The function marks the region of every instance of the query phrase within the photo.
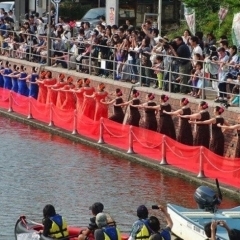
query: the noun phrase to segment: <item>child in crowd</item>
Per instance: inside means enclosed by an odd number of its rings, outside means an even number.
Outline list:
[[[154,74],[158,75],[157,76],[157,79],[156,84],[152,87],[162,89],[163,85],[163,72],[164,68],[163,63],[163,57],[161,56],[156,56],[155,64],[153,65],[152,69],[154,70]]]

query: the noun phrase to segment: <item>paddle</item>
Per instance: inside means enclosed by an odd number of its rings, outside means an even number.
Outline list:
[[[218,196],[221,201],[222,201],[223,198],[222,195],[219,185],[218,179],[216,179],[216,185],[218,193]]]

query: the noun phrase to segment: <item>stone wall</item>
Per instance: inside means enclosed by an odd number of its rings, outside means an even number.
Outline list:
[[[30,71],[32,66],[38,66],[39,68],[49,70],[53,73],[53,77],[57,77],[60,73],[64,73],[67,76],[72,76],[76,80],[80,78],[91,78],[91,85],[95,87],[101,82],[104,82],[106,86],[106,90],[110,93],[114,92],[116,88],[121,88],[124,100],[128,100],[130,92],[133,87],[133,84],[121,82],[95,76],[92,76],[74,71],[61,68],[57,68],[42,66],[38,64],[20,60],[16,59],[12,59],[1,56],[1,59],[5,61],[8,60],[13,64],[26,65],[27,71]],[[188,96],[180,94],[169,93],[151,88],[143,87],[136,86],[135,88],[140,91],[140,98],[142,102],[146,102],[146,95],[152,91],[155,95],[155,100],[157,104],[160,102],[160,94],[166,94],[170,97],[169,102],[172,106],[172,111],[176,110],[180,108],[180,99]],[[228,157],[234,157],[236,144],[237,140],[237,136],[236,132],[231,130],[224,131],[225,139],[225,155]],[[240,113],[240,109],[236,107],[232,107],[227,110],[223,113],[223,117],[228,121],[230,125],[236,123],[238,114]],[[189,97],[190,107],[193,113],[197,111],[198,105],[201,100]],[[214,107],[218,105],[211,100],[208,100],[208,94],[207,97],[207,101],[209,105],[209,111],[211,116],[213,116],[213,111]],[[177,134],[179,127],[178,117],[174,117],[174,121]],[[113,109],[111,106],[109,109],[109,115],[111,115]],[[143,116],[140,123],[143,124]],[[143,111],[140,115],[144,116]]]

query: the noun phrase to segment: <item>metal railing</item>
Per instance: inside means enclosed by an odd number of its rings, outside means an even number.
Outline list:
[[[154,72],[150,58],[153,53],[144,53],[140,51],[120,49],[112,46],[101,45],[88,41],[79,41],[75,38],[68,39],[63,40],[59,38],[48,36],[38,36],[44,40],[44,43],[41,47],[34,43],[37,34],[22,33],[14,31],[6,30],[6,35],[13,34],[25,34],[24,42],[20,43],[14,41],[10,38],[7,38],[1,42],[1,51],[10,57],[25,59],[29,61],[36,61],[40,63],[51,65],[61,64],[64,68],[82,71],[91,75],[100,75],[115,80],[120,80],[117,75],[121,74],[121,76],[130,76],[128,80],[134,80],[137,86],[147,85],[159,83],[158,82],[157,76],[154,76],[153,72]],[[212,87],[214,84],[218,86],[219,80],[215,78],[206,75],[206,68],[207,62],[203,60],[196,60],[203,64],[202,76],[200,80],[202,83],[200,87],[192,86],[187,82],[176,81],[177,77],[191,79],[190,67],[188,73],[182,73],[178,71],[179,66],[181,66],[180,61],[186,60],[189,67],[192,61],[197,61],[195,60],[181,58],[174,56],[154,53],[155,56],[162,56],[163,58],[169,58],[169,67],[161,70],[163,77],[159,82],[162,82],[164,90],[170,92],[180,92],[180,88],[185,87],[187,90],[196,88],[201,91],[200,99],[206,99],[206,90],[213,94],[227,94],[226,92],[222,92]],[[136,59],[133,61],[121,61],[117,58],[117,54],[122,54],[123,51],[127,56],[132,52],[136,55]],[[143,55],[147,62],[147,63],[143,65]],[[232,84],[239,86],[238,82],[231,83]],[[231,95],[240,97],[238,93]],[[54,48],[58,44],[60,48]],[[237,66],[228,66],[232,68]],[[84,56],[84,52],[88,52]]]

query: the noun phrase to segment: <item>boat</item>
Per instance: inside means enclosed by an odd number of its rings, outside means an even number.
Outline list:
[[[196,189],[194,196],[199,208],[197,209],[186,208],[178,205],[172,204],[167,204],[167,210],[171,217],[173,222],[172,233],[181,239],[188,240],[205,240],[208,238],[205,233],[204,226],[208,223],[214,221],[225,221],[231,230],[232,229],[240,230],[240,206],[235,207],[230,209],[217,209],[222,200],[222,196],[217,179],[216,180],[218,195],[212,189],[207,186],[201,186]],[[217,229],[216,237],[220,240],[229,240],[228,234],[225,228],[218,224]]]
[[[43,230],[43,224],[33,221],[29,219],[28,220],[26,216],[20,216],[15,225],[15,226],[14,230],[15,240],[52,240],[54,239],[50,237],[46,237],[39,233],[39,231]],[[65,238],[61,238],[61,240],[76,240],[79,238],[77,238],[83,228],[84,227],[68,226],[69,237]],[[128,239],[128,235],[123,233],[121,235],[122,240],[126,240]],[[89,240],[93,240],[94,238],[93,236],[89,236]]]

